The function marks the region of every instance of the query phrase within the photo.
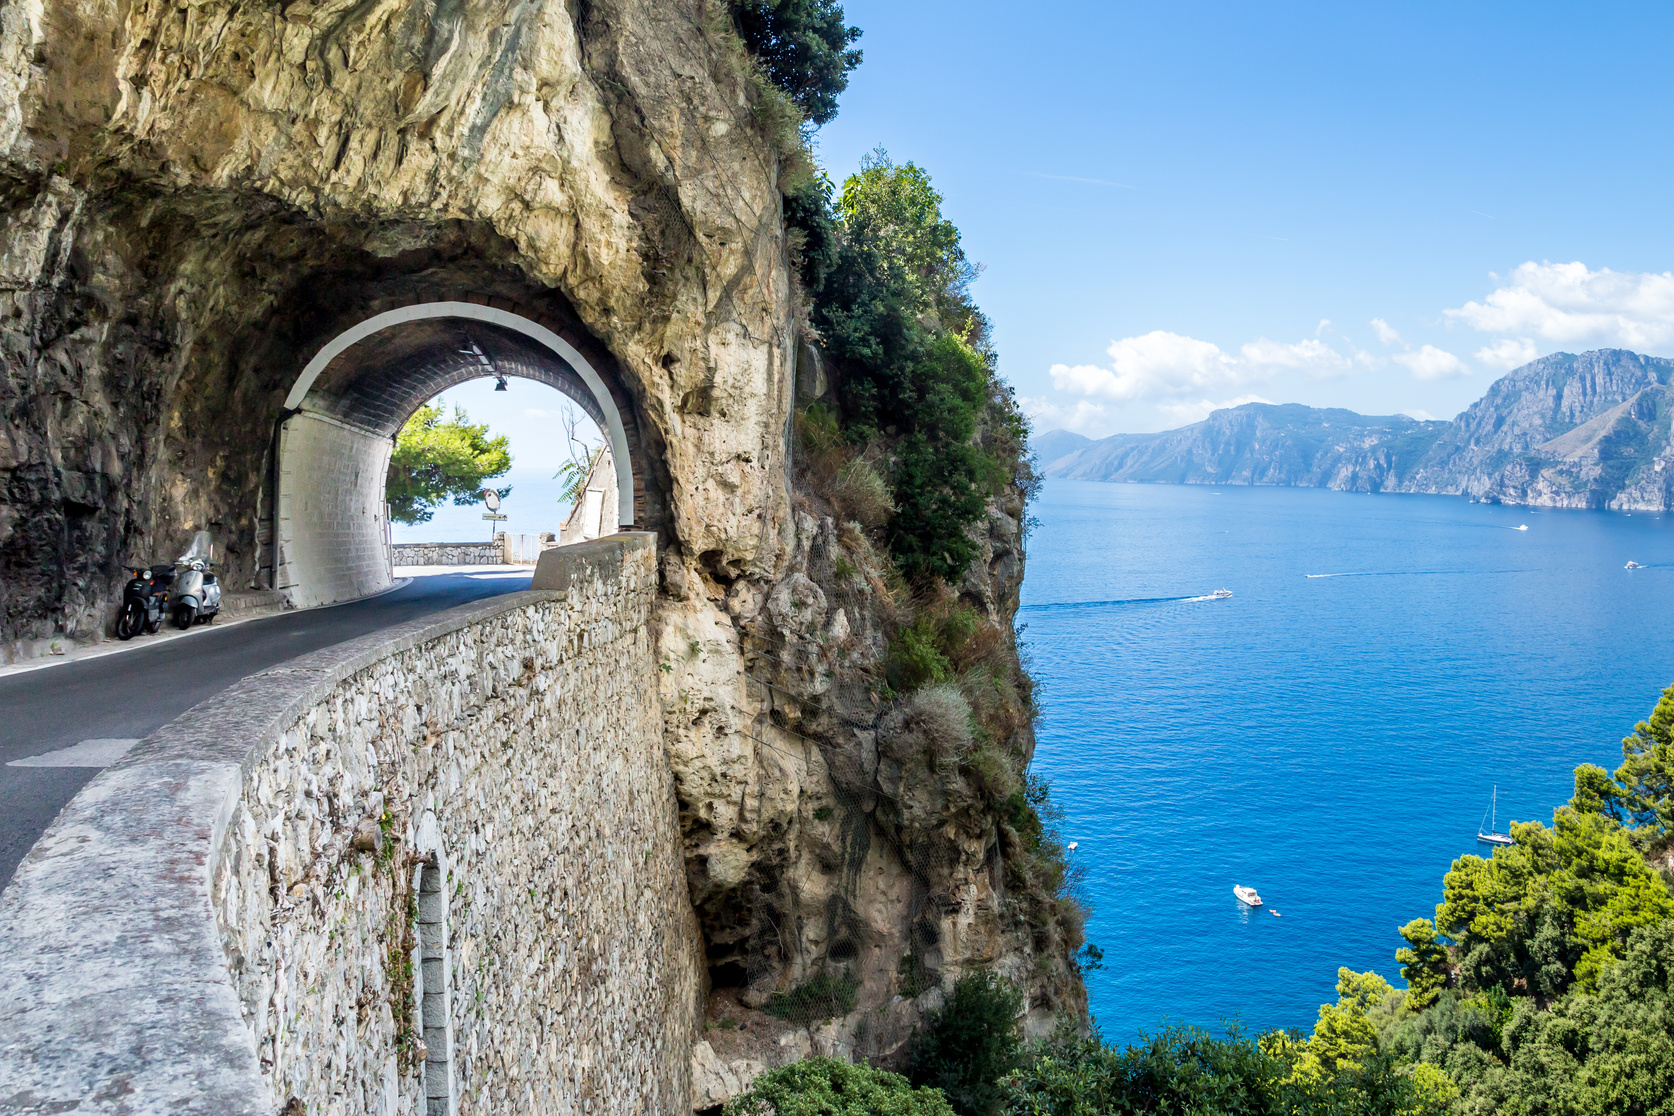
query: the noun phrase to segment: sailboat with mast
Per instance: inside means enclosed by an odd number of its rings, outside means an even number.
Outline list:
[[[1488,823],[1488,828],[1484,830],[1479,822],[1478,842],[1499,846],[1510,846],[1514,844],[1514,840],[1509,834],[1497,831],[1497,785],[1495,785],[1491,802],[1490,811],[1485,812],[1483,821]]]

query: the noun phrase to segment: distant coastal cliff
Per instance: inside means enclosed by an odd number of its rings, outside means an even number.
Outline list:
[[[1529,363],[1496,381],[1481,399],[1450,422],[1417,420],[1404,416],[1365,416],[1341,409],[1320,409],[1297,405],[1248,404],[1215,412],[1197,424],[1156,434],[1120,434],[1096,441],[1058,429],[1042,434],[1033,444],[1045,475],[1072,479],[1153,483],[1250,484],[1326,487],[1351,491],[1462,494],[1484,501],[1555,507],[1661,511],[1674,508],[1674,444],[1669,425],[1674,406],[1674,361],[1621,350],[1599,350],[1580,354],[1557,353]]]

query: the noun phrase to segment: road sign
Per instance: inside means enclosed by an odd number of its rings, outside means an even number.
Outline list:
[[[485,520],[502,521],[508,518],[505,514],[484,513],[481,517]]]

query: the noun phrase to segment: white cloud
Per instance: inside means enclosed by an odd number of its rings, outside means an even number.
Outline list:
[[[1106,351],[1113,361],[1109,367],[1090,365],[1053,365],[1050,370],[1055,387],[1081,395],[1121,400],[1132,400],[1220,389],[1240,383],[1246,373],[1239,363],[1214,344],[1161,330],[1112,342]]]
[[[1332,323],[1329,318],[1322,318],[1316,328],[1315,335],[1317,337],[1321,335],[1326,331],[1333,328]]]
[[[1421,409],[1413,408],[1400,413],[1417,420],[1422,421],[1435,421],[1435,417],[1428,412]]]
[[[1260,338],[1242,346],[1240,351],[1245,361],[1254,366],[1301,370],[1318,379],[1334,378],[1352,372],[1352,362],[1333,348],[1316,339],[1307,339],[1294,344],[1285,344]]]
[[[1518,367],[1535,359],[1540,355],[1537,346],[1528,338],[1501,338],[1491,344],[1477,350],[1474,355],[1479,362],[1489,367],[1504,370],[1508,370]]]
[[[1674,346],[1674,272],[1655,273],[1592,271],[1579,261],[1563,264],[1527,262],[1515,269],[1509,279],[1480,302],[1473,301],[1444,313],[1483,332],[1537,338],[1565,347],[1595,344],[1644,350]]]
[[[1106,405],[1083,399],[1067,406],[1056,403],[1044,397],[1024,397],[1019,402],[1024,414],[1030,418],[1037,432],[1058,428],[1080,432],[1084,432],[1091,428],[1102,428],[1106,417]]]
[[[1373,318],[1370,323],[1380,342],[1385,345],[1404,345],[1405,343],[1399,333],[1384,320],[1380,318]]]
[[[1250,403],[1271,403],[1271,400],[1251,393],[1217,403],[1204,399],[1197,402],[1163,403],[1156,404],[1156,410],[1183,425],[1200,421],[1216,410],[1235,407]]]
[[[1391,360],[1407,368],[1419,380],[1436,380],[1461,377],[1469,374],[1469,370],[1457,356],[1427,344],[1418,350],[1394,355]]]
[[[1052,365],[1050,372],[1055,388],[1085,397],[1123,401],[1192,396],[1203,398],[1267,381],[1283,370],[1300,371],[1313,378],[1324,379],[1347,375],[1358,364],[1375,363],[1375,359],[1362,352],[1349,357],[1315,337],[1290,344],[1260,338],[1243,345],[1236,354],[1227,353],[1213,343],[1161,330],[1112,342],[1107,350],[1112,362],[1108,365]]]

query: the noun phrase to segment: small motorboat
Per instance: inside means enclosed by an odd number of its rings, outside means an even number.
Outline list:
[[[1263,902],[1254,888],[1234,885],[1232,890],[1238,900],[1251,907],[1261,907]]]
[[[1629,560],[1625,565],[1624,568],[1630,570],[1644,568],[1642,565],[1633,560]]]
[[[1525,524],[1521,524],[1515,528],[1515,530],[1522,531],[1528,531],[1529,527]]]
[[[1225,599],[1233,596],[1232,592],[1224,588],[1215,590],[1210,596],[1211,599]]]

